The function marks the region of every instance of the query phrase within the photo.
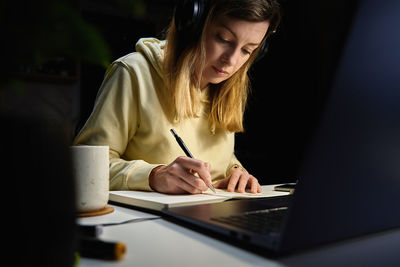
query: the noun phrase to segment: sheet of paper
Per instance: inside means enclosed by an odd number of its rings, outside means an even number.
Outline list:
[[[191,202],[204,201],[208,200],[223,199],[223,196],[218,196],[214,194],[198,194],[190,195],[192,194],[182,195],[178,195],[162,194],[157,192],[135,191],[118,191],[118,195],[129,197],[133,197],[141,200],[157,202],[167,204],[171,204]]]
[[[255,198],[270,197],[287,195],[288,193],[286,192],[276,191],[273,189],[275,185],[263,185],[262,188],[262,192],[260,193],[255,193],[255,194],[248,192],[243,193],[233,192],[229,192],[225,189],[214,189],[216,190],[216,194],[215,194],[209,189],[206,191],[202,193],[208,195],[221,196],[227,198]]]

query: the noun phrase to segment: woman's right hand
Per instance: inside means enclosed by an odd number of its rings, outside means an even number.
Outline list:
[[[171,163],[168,165],[161,165],[154,168],[149,175],[149,184],[152,189],[161,193],[176,194],[185,194],[183,193],[197,194],[207,190],[208,187],[211,183],[210,164],[197,159],[195,159],[188,157],[182,156],[177,158]]]

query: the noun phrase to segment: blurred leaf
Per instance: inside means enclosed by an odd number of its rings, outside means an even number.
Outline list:
[[[0,4],[0,30],[5,37],[2,41],[2,50],[6,52],[3,58],[3,62],[9,63],[0,65],[0,84],[6,82],[10,77],[10,70],[21,65],[28,65],[34,68],[55,57],[63,56],[69,59],[82,61],[106,67],[110,64],[111,58],[111,52],[108,45],[98,29],[84,20],[78,9],[79,0],[3,0]],[[111,1],[122,10],[126,11],[135,17],[144,17],[146,13],[146,5],[143,0],[107,0]]]
[[[3,59],[12,66],[15,67],[22,64],[27,65],[37,66],[48,60],[58,56],[63,56],[75,60],[81,60],[106,67],[110,63],[111,53],[106,42],[100,33],[96,28],[85,21],[77,8],[72,6],[71,1],[63,0],[54,1],[50,0],[24,1],[10,0],[1,3],[0,20],[0,29],[4,36],[6,36],[2,45],[3,51],[7,51]],[[9,66],[2,66],[1,73],[3,82],[8,79]]]

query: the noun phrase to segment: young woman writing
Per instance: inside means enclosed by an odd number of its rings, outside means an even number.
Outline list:
[[[183,1],[177,5],[165,42],[152,38],[140,39],[136,46],[136,51],[113,62],[106,72],[105,77],[96,99],[94,110],[76,138],[73,144],[106,145],[110,146],[110,190],[153,190],[165,193],[177,194],[186,193],[199,193],[206,190],[211,183],[216,188],[226,188],[230,191],[244,192],[246,189],[254,193],[261,192],[261,187],[257,179],[246,171],[234,155],[234,133],[243,131],[243,118],[249,86],[247,72],[259,53],[263,50],[267,39],[277,27],[279,22],[279,7],[275,0],[212,0],[208,1]],[[190,149],[195,158],[186,157],[170,132],[172,127]]]

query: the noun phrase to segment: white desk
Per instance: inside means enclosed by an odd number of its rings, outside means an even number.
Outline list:
[[[105,266],[199,266],[203,267],[220,266],[400,266],[400,229],[380,233],[329,245],[308,251],[276,259],[263,257],[213,238],[172,223],[160,218],[160,219],[135,223],[127,223],[119,225],[103,227],[103,232],[99,237],[104,240],[124,242],[127,246],[127,253],[121,261],[107,261],[85,258],[81,258],[79,266],[83,267],[90,266],[100,267]],[[118,206],[112,206],[116,209],[112,214],[80,219],[80,223],[87,224],[124,221],[128,219],[139,218],[149,218],[157,216]]]
[[[95,267],[107,266],[202,266],[280,266],[271,260],[266,259],[222,242],[161,219],[136,223],[129,223],[116,226],[108,226],[103,228],[103,234],[99,237],[105,240],[120,241],[126,243],[127,247],[127,253],[123,260],[113,262],[86,258],[82,258],[80,266],[97,266]],[[133,218],[147,215],[147,214],[117,206],[113,206],[115,209],[114,213],[131,213]]]

